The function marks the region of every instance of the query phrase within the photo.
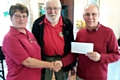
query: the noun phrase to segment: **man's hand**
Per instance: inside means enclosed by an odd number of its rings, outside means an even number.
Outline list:
[[[89,57],[89,59],[93,60],[94,61],[100,61],[101,55],[97,52],[89,52],[85,55]]]
[[[54,63],[54,67],[53,69],[56,73],[57,71],[58,73],[59,69],[60,71],[63,65],[61,61],[55,61]]]

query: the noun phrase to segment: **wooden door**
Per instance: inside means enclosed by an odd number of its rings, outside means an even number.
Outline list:
[[[62,4],[68,5],[68,17],[73,23],[74,19],[73,21],[74,17],[73,18],[74,14],[74,0],[59,0],[61,1],[61,5]]]

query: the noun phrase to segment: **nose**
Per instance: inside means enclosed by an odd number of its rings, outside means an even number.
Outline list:
[[[55,13],[55,10],[53,9],[51,9],[51,13]]]
[[[91,19],[93,18],[93,15],[89,15],[88,18]]]
[[[24,20],[24,17],[22,16],[18,19],[23,20]]]

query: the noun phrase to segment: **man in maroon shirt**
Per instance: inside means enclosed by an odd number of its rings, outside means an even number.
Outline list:
[[[82,54],[78,54],[72,53],[68,55],[60,61],[56,61],[56,65],[58,64],[63,67],[68,65],[72,62],[77,58],[78,58],[77,75],[77,80],[107,80],[108,64],[109,63],[117,61],[120,57],[120,55],[116,38],[113,32],[110,28],[106,27],[98,22],[99,17],[100,15],[98,6],[97,6],[93,4],[90,4],[86,6],[85,5],[83,17],[86,23],[86,28],[81,29],[77,34],[76,41],[77,42],[93,43],[94,45],[94,51],[92,52],[88,52],[86,55]]]
[[[72,23],[68,18],[61,16],[61,11],[62,7],[60,1],[61,0],[46,0],[45,5],[45,15],[42,16],[35,20],[34,24],[33,25],[32,32],[34,35],[37,41],[41,48],[42,60],[49,61],[54,61],[59,60],[65,56],[70,53],[71,47],[71,42],[74,41],[73,30],[73,25]],[[68,65],[70,66],[67,66],[62,69],[58,72],[53,73],[55,74],[55,79],[58,80],[69,80],[67,79],[68,77],[68,71],[72,69],[73,67],[73,65]],[[49,69],[43,69],[42,72],[42,80],[50,80],[52,79],[53,71]]]

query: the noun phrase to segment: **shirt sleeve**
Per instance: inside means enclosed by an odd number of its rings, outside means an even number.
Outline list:
[[[106,45],[107,49],[107,54],[101,54],[101,58],[100,62],[103,63],[110,63],[116,61],[120,59],[120,52],[119,52],[117,40],[113,32],[114,31],[111,31],[108,36],[107,39],[107,44],[106,42],[107,46]]]
[[[69,53],[68,55],[63,58],[62,58],[61,62],[62,61],[64,67],[69,65],[73,63],[77,58],[77,54],[75,53]]]
[[[7,36],[6,38],[5,36],[3,43],[3,48],[2,46],[3,50],[3,51],[7,57],[9,57],[13,60],[18,64],[22,63],[23,61],[29,57],[29,56],[25,50],[24,47],[20,41],[20,40],[13,36]]]

